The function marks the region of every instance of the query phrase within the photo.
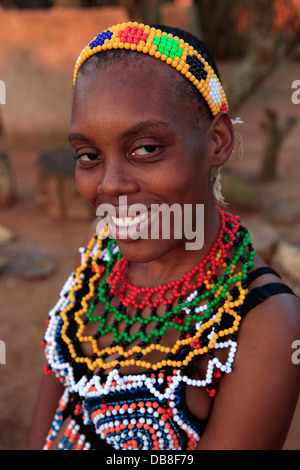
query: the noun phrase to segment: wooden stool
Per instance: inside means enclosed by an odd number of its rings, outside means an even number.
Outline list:
[[[95,210],[79,195],[75,182],[75,169],[74,152],[68,148],[56,148],[42,153],[39,158],[38,165],[36,200],[37,204],[43,208],[48,215],[56,219],[62,219],[64,218],[82,220],[88,220],[95,216]]]
[[[14,201],[15,197],[15,192],[12,172],[9,161],[8,155],[4,152],[0,152],[0,207],[7,207]]]

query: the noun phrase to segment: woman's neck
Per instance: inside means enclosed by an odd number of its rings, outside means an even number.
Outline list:
[[[204,211],[203,246],[197,250],[186,249],[186,245],[184,240],[180,240],[181,243],[176,244],[172,249],[166,252],[163,256],[146,263],[131,261],[125,274],[126,280],[130,283],[138,287],[153,287],[171,282],[181,278],[185,274],[189,272],[195,265],[200,264],[210,251],[217,238],[220,228],[220,216],[218,210],[215,205],[207,211]]]

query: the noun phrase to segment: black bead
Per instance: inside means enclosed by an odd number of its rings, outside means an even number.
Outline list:
[[[200,59],[199,59],[194,55],[195,56],[188,55],[186,61],[188,65],[189,63],[189,70],[199,81],[204,80],[206,79],[207,75],[204,65]]]

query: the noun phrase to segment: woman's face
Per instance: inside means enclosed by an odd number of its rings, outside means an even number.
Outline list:
[[[124,227],[139,233],[147,224],[148,236],[155,222],[150,209],[155,206],[179,204],[182,209],[187,204],[208,204],[211,198],[209,181],[211,168],[210,158],[212,143],[207,131],[211,122],[200,115],[197,104],[178,92],[177,80],[186,80],[170,67],[157,60],[142,56],[140,59],[126,65],[118,63],[91,69],[86,75],[78,75],[74,96],[70,134],[70,142],[78,158],[76,168],[76,181],[79,193],[99,211],[99,207],[114,207],[116,218],[110,219],[110,230],[114,238],[118,238],[118,244],[123,255],[133,261],[150,261],[170,252],[179,254],[184,248],[185,240],[172,237],[159,239],[123,237]],[[134,204],[140,204],[147,209],[147,217],[143,223],[140,219],[124,219],[121,205],[126,201],[128,207]]]

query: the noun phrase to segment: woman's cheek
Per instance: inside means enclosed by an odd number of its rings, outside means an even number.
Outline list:
[[[87,200],[90,204],[94,205],[95,198],[96,200],[99,183],[99,177],[95,174],[84,169],[80,168],[76,168],[75,175],[75,180],[78,191],[83,198]]]

